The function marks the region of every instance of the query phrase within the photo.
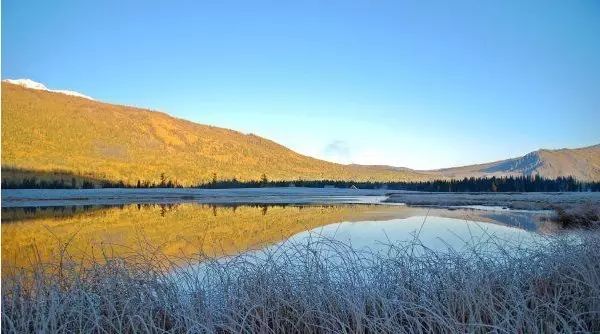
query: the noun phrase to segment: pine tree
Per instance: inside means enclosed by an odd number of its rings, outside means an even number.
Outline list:
[[[268,180],[266,174],[263,173],[261,177],[261,182],[263,186],[266,186],[268,182]]]

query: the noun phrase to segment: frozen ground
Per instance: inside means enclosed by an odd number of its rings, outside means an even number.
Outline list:
[[[563,207],[570,207],[588,203],[595,205],[600,205],[600,193],[582,192],[554,193],[440,193],[418,192],[399,192],[390,195],[384,202],[391,203],[403,203],[407,205],[434,206],[450,207],[451,206],[475,207],[480,206],[530,210],[539,210],[552,209],[558,206]]]
[[[83,205],[114,205],[138,203],[174,203],[191,202],[215,204],[247,203],[268,204],[331,204],[354,203],[378,203],[385,200],[385,190],[318,188],[284,187],[286,188],[255,188],[233,189],[96,189],[2,189],[2,207],[33,207]]]
[[[88,205],[116,205],[138,203],[173,203],[192,202],[212,204],[233,204],[237,203],[256,204],[332,204],[355,203],[402,203],[415,206],[466,207],[478,209],[487,208],[500,209],[504,208],[530,210],[539,210],[552,209],[557,206],[570,207],[585,203],[600,205],[600,193],[437,193],[379,190],[354,189],[285,187],[281,188],[208,189],[60,189],[2,189],[2,207],[30,207]]]

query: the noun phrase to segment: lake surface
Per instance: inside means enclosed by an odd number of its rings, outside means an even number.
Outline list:
[[[192,202],[196,203],[215,204],[315,204],[342,203],[377,203],[387,198],[388,191],[381,189],[350,189],[328,188],[281,187],[283,188],[252,188],[230,189],[160,188],[146,189],[125,188],[119,189],[2,189],[2,207],[29,207],[97,205],[148,204],[175,204]]]
[[[33,263],[54,263],[62,256],[76,259],[83,264],[100,261],[110,258],[125,258],[130,261],[160,261],[167,257],[174,263],[209,257],[231,255],[281,244],[285,241],[300,242],[316,236],[323,236],[359,247],[378,248],[384,243],[409,242],[417,237],[425,246],[437,249],[452,247],[459,248],[467,242],[495,236],[508,240],[519,240],[539,233],[539,219],[547,213],[536,212],[463,208],[453,209],[414,207],[380,204],[381,195],[376,193],[366,196],[355,196],[343,199],[330,197],[320,203],[314,196],[309,199],[298,197],[296,202],[284,199],[285,204],[261,203],[242,203],[208,204],[200,202],[186,202],[121,204],[53,206],[19,206],[2,208],[2,269],[26,268]]]

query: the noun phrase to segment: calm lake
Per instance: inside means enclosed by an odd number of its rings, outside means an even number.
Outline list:
[[[302,242],[317,235],[351,244],[355,247],[376,249],[387,243],[411,242],[417,237],[425,246],[436,249],[454,248],[459,249],[467,244],[494,236],[506,241],[520,241],[540,234],[541,218],[549,213],[536,211],[514,211],[492,208],[461,208],[453,209],[413,207],[377,203],[381,198],[375,194],[342,200],[329,198],[321,204],[318,199],[312,198],[304,204],[283,200],[290,203],[245,203],[209,204],[196,202],[136,203],[102,205],[95,201],[93,205],[33,206],[2,207],[2,266],[4,270],[12,268],[26,268],[33,263],[54,263],[61,255],[79,259],[82,264],[114,257],[149,261],[158,260],[158,254],[169,257],[174,263],[202,256],[217,257],[236,254],[280,244],[285,241]]]

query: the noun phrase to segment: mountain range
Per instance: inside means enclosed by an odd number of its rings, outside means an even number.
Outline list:
[[[600,145],[577,149],[539,150],[520,157],[484,164],[436,170],[422,171],[399,167],[337,164],[302,155],[272,141],[258,136],[217,127],[199,124],[173,117],[161,112],[99,102],[77,92],[49,90],[43,85],[24,80],[12,81],[4,80],[2,86],[2,179],[16,179],[32,175],[47,177],[72,175],[78,178],[117,181],[134,184],[138,181],[157,182],[165,178],[187,186],[219,179],[258,180],[265,177],[271,180],[318,180],[322,179],[366,181],[422,181],[436,179],[539,174],[544,177],[573,176],[582,180],[600,180]]]
[[[523,156],[489,163],[427,171],[427,173],[441,176],[447,178],[479,177],[533,175],[539,174],[541,176],[548,178],[554,178],[562,176],[572,176],[580,180],[595,181],[600,180],[600,144],[587,147],[572,149],[559,149],[555,150],[541,149],[527,154]]]

